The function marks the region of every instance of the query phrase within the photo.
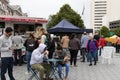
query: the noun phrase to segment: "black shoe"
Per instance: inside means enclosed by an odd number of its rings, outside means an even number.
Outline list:
[[[96,62],[93,64],[96,65]]]
[[[92,64],[89,64],[89,66],[92,66]]]

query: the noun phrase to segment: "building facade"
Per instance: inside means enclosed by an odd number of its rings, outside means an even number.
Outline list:
[[[90,26],[92,27],[94,31],[100,30],[102,26],[105,26],[109,28],[109,22],[113,21],[118,20],[120,19],[120,10],[116,10],[120,7],[119,2],[120,4],[120,0],[92,0],[91,3],[91,11],[90,18],[91,16]]]
[[[7,27],[12,27],[16,33],[17,32],[22,33],[23,35],[28,31],[34,31],[37,26],[45,27],[48,21],[46,19],[42,18],[28,17],[27,13],[23,13],[21,7],[18,5],[10,5],[9,2],[10,4],[9,0],[0,0],[0,35],[4,34],[3,33],[4,28]]]
[[[120,28],[120,20],[115,20],[117,21],[113,21],[109,22],[109,26],[110,30],[112,30]]]
[[[9,4],[10,2],[9,0],[0,0],[0,15],[6,15],[7,16],[8,15],[8,16],[25,16],[24,14],[26,14],[22,12],[21,7],[19,5],[11,5]],[[26,16],[28,16],[26,15]]]

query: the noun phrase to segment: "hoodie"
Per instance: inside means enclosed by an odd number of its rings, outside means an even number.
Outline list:
[[[31,64],[42,63],[43,61],[44,56],[45,58],[44,54],[42,54],[44,50],[46,47],[46,45],[41,43],[37,49],[36,49],[32,52],[30,64],[33,65]]]

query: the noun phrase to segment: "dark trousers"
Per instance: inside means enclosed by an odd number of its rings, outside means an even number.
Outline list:
[[[102,46],[99,50],[99,56],[101,56],[101,53],[103,48]]]
[[[13,76],[13,58],[11,57],[6,58],[8,57],[4,58],[1,58],[2,63],[1,70],[1,80],[6,80],[5,75],[5,74],[7,71],[8,69],[8,75],[10,79],[11,80],[15,80]]]
[[[22,49],[16,49],[15,48],[14,53],[15,65],[19,64],[20,66],[22,63]],[[18,56],[18,57],[17,58],[17,56]]]
[[[74,65],[76,65],[77,58],[78,50],[72,50],[70,49],[71,58],[70,60],[70,64],[71,66],[74,60]]]
[[[119,53],[120,51],[120,45],[118,44],[116,44],[116,53]]]

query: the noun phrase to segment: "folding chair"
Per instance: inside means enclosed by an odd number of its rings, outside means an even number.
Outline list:
[[[34,77],[36,80],[40,80],[40,79],[38,75],[38,71],[32,68],[30,68],[30,71],[32,74],[29,78],[28,80],[32,80]]]
[[[61,61],[58,59],[48,59],[48,61],[53,63],[51,72],[49,76],[51,78],[55,78],[55,80],[58,80],[59,75],[58,74],[58,66],[57,61]],[[62,80],[63,80],[64,74],[62,72]]]
[[[109,65],[111,62],[112,57],[113,58],[115,52],[115,48],[111,46],[106,46],[104,47],[103,48],[101,56],[102,58],[102,63],[106,63],[104,62],[107,61]]]

